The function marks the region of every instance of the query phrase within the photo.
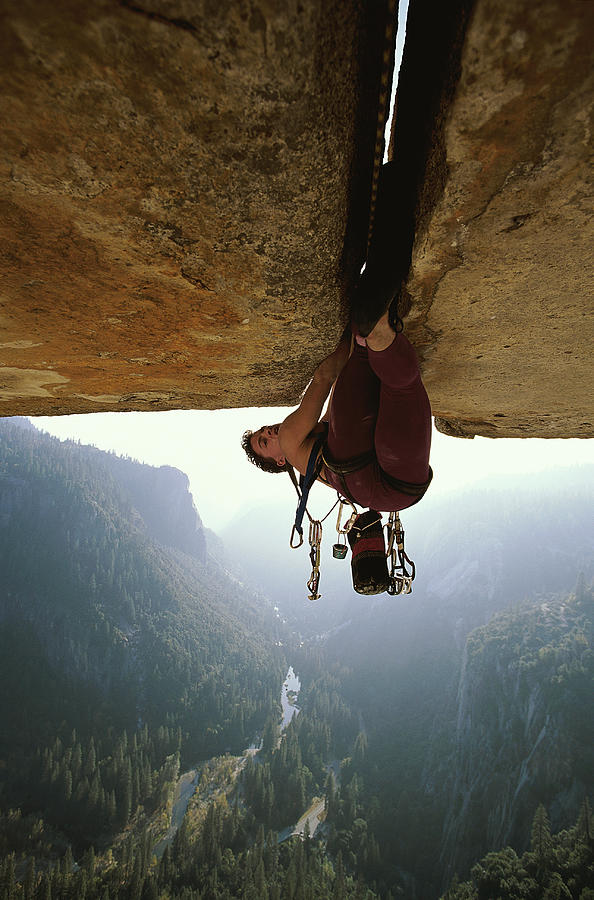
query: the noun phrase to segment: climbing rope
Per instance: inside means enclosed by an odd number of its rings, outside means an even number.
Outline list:
[[[398,5],[397,0],[387,0],[386,11],[386,20],[384,34],[381,69],[375,144],[368,226],[367,245],[367,256],[369,251],[374,229],[380,173],[383,162],[385,146],[385,128],[389,113],[389,105],[392,87]]]
[[[300,520],[305,512],[309,521],[309,540],[312,571],[308,582],[309,600],[314,601],[321,597],[319,592],[320,570],[320,554],[323,529],[322,524],[339,504],[336,528],[338,538],[333,547],[333,558],[344,559],[348,552],[346,536],[353,526],[358,516],[357,508],[351,501],[337,494],[338,499],[321,520],[313,519],[306,506],[307,496],[312,482],[301,490],[294,472],[290,467],[289,473],[299,499],[298,515],[292,530],[289,543],[293,550],[304,544]],[[389,111],[393,73],[398,4],[397,0],[387,0],[378,101],[373,167],[368,219],[367,252],[368,256],[374,230],[380,175],[383,162],[385,145],[385,129]],[[388,531],[388,550],[386,555],[390,561],[390,594],[411,593],[416,568],[404,551],[404,534],[398,513],[391,512],[386,527]],[[347,506],[353,510],[349,518],[341,528],[343,510]]]

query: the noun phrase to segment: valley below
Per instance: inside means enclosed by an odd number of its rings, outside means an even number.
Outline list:
[[[145,466],[39,433],[10,420],[0,425],[0,698],[0,900],[188,900],[364,898],[368,900],[470,900],[504,896],[542,900],[546,895],[590,900],[594,731],[589,711],[594,693],[592,550],[588,527],[592,498],[592,470],[558,470],[555,479],[525,479],[511,491],[486,488],[458,498],[456,523],[440,500],[410,513],[406,538],[421,563],[412,596],[363,598],[349,590],[345,567],[323,568],[324,600],[314,605],[303,599],[303,568],[294,573],[271,543],[265,590],[248,530],[233,543],[236,568],[231,570],[224,545],[205,530],[181,472]]]

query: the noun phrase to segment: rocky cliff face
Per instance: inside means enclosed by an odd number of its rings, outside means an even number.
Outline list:
[[[408,49],[401,74],[393,152],[397,164],[402,167],[401,187],[412,244],[412,263],[406,286],[412,307],[408,326],[425,360],[424,373],[432,403],[443,431],[459,435],[584,437],[593,435],[592,377],[590,368],[593,222],[592,217],[592,102],[594,78],[591,62],[594,7],[588,3],[551,0],[536,4],[523,0],[511,5],[502,0],[458,1],[436,12],[432,3],[413,2],[407,31]]]
[[[187,0],[23,2],[1,7],[0,263],[3,287],[0,299],[0,413],[30,415],[132,409],[210,408],[295,402],[316,362],[334,343],[346,318],[350,290],[364,258],[385,9],[382,3],[306,0],[281,4]],[[443,430],[466,436],[587,436],[593,433],[588,297],[591,278],[591,103],[593,79],[589,56],[594,8],[581,0],[507,3],[502,0],[460,0],[437,8],[427,0],[412,0],[391,152],[400,173],[394,203],[393,256],[413,260],[404,294],[409,332],[420,352],[433,408]]]
[[[469,636],[460,677],[457,706],[457,723],[453,757],[449,760],[450,782],[446,791],[448,799],[442,846],[442,861],[450,878],[455,871],[466,871],[478,847],[496,849],[508,845],[523,849],[538,802],[547,806],[555,830],[569,826],[592,787],[592,725],[584,719],[584,703],[591,689],[592,667],[590,645],[592,630],[592,597],[583,591],[579,598],[551,599],[503,614]]]
[[[179,470],[169,466],[156,468],[119,458],[111,458],[111,469],[122,488],[130,497],[142,527],[152,539],[168,547],[177,549],[205,563],[207,553],[205,532],[201,518],[194,505],[187,475]]]

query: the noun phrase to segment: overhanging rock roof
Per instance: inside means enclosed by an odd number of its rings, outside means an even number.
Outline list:
[[[0,412],[6,415],[276,404],[292,401],[347,319],[345,296],[363,261],[383,31],[382,6],[351,0],[263,3],[151,0],[141,3],[25,0],[2,9],[0,184],[0,322]]]
[[[348,316],[348,296],[364,257],[385,4],[350,0],[262,3],[150,0],[141,3],[23,2],[1,8],[0,109],[3,125],[0,135],[0,413],[9,415],[286,404],[296,400],[316,362],[331,348]],[[576,0],[456,1],[447,5],[411,0],[392,151],[398,171],[394,201],[394,256],[412,259],[404,293],[408,332],[419,351],[433,409],[443,429],[460,435],[591,436],[593,427],[591,363],[592,191],[593,5]]]

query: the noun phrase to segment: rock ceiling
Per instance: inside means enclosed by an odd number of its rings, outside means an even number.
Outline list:
[[[348,317],[348,297],[364,256],[384,23],[382,5],[352,0],[238,0],[159,0],[38,3],[0,4],[0,169],[0,414],[43,415],[98,411],[276,405],[294,403],[319,359],[332,347]],[[594,5],[580,0],[456,1],[440,12],[426,0],[412,0],[391,151],[398,172],[393,195],[394,242],[411,262],[404,293],[408,334],[417,346],[433,408],[441,429],[464,436],[592,436],[592,422],[592,134]]]

